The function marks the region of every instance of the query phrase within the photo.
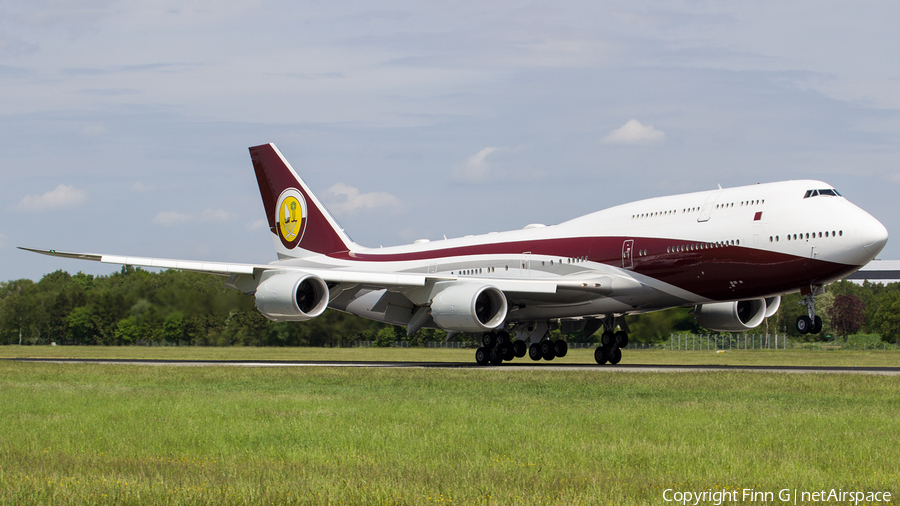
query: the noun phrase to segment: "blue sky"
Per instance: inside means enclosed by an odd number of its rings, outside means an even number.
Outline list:
[[[788,179],[822,178],[884,223],[893,237],[880,257],[900,258],[897,194],[900,187],[900,67],[897,63],[899,5],[895,2],[553,2],[386,2],[41,1],[0,3],[0,280],[39,277],[56,269],[109,274],[114,266],[43,257],[17,250],[15,246],[176,258],[268,263],[275,258],[246,147],[273,141],[359,244],[377,246],[519,228],[529,223],[555,223],[623,202],[667,194]]]

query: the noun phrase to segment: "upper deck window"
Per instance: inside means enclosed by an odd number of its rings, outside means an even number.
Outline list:
[[[808,198],[816,196],[836,196],[840,197],[842,195],[835,189],[815,189],[813,190],[809,190],[805,193],[804,198]]]

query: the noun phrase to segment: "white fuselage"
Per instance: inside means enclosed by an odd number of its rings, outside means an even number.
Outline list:
[[[505,290],[510,301],[509,321],[567,317],[595,314],[640,312],[712,302],[773,296],[840,279],[872,260],[887,241],[887,231],[875,218],[839,195],[806,196],[809,190],[831,190],[832,186],[820,181],[805,180],[754,185],[649,199],[613,207],[552,226],[534,226],[521,230],[374,249],[355,247],[345,254],[318,255],[282,260],[276,263],[297,268],[330,269],[384,273],[419,273],[500,284],[516,281],[613,279],[612,293],[559,289],[553,293],[516,295],[514,284]],[[358,290],[343,299],[335,294],[329,306],[373,317],[353,301],[361,298]]]

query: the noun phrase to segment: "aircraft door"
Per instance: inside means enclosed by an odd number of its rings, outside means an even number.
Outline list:
[[[623,264],[623,268],[628,269],[633,269],[633,252],[634,240],[625,240],[623,244],[622,257]]]
[[[710,194],[703,205],[700,216],[698,218],[697,222],[705,222],[709,220],[716,201],[719,196],[722,192],[722,190],[718,190]]]
[[[530,262],[531,252],[526,252],[521,255],[520,265],[521,269],[521,276],[526,277],[530,276]]]

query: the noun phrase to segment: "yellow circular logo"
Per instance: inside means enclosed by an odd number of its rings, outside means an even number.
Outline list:
[[[288,242],[292,242],[300,234],[303,217],[303,209],[298,199],[293,196],[286,196],[279,205],[279,227],[282,237]]]

